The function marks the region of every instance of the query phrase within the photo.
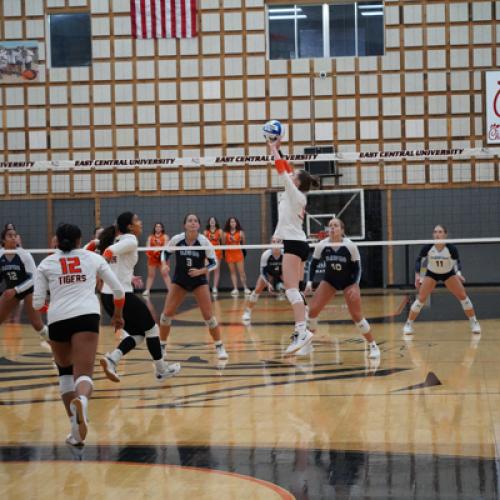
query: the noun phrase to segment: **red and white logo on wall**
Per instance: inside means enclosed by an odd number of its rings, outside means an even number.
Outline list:
[[[492,72],[486,72],[486,122],[487,126],[486,130],[487,136],[487,144],[500,144],[500,71],[494,71]]]

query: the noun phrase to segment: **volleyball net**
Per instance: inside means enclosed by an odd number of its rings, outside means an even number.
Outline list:
[[[458,244],[467,281],[476,284],[500,284],[500,177],[497,148],[454,148],[364,152],[340,152],[329,154],[288,155],[288,160],[297,167],[305,162],[335,161],[340,176],[320,190],[309,193],[303,225],[311,244],[327,236],[326,229],[331,218],[338,217],[344,221],[347,236],[359,245],[364,268],[362,285],[372,287],[412,285],[415,259],[424,241],[430,241],[435,224],[446,225],[449,237]],[[76,160],[69,161],[4,163],[0,165],[0,188],[5,196],[0,202],[0,224],[13,223],[21,236],[23,247],[31,251],[38,261],[50,251],[50,242],[58,223],[73,223],[81,227],[84,243],[92,238],[95,227],[111,225],[122,211],[131,211],[139,215],[144,226],[137,274],[146,275],[146,241],[155,223],[161,222],[170,236],[183,231],[183,218],[188,213],[195,213],[200,217],[203,232],[210,216],[216,217],[222,229],[229,218],[237,217],[245,233],[247,254],[245,262],[249,285],[255,283],[259,270],[260,254],[268,247],[277,221],[278,199],[282,184],[275,171],[270,156],[265,155],[192,158]],[[222,262],[221,288],[230,288],[227,266]],[[163,285],[158,276],[154,288],[162,289]]]

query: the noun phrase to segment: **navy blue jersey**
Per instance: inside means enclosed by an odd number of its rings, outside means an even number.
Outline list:
[[[204,236],[199,234],[196,240],[191,244],[187,244],[185,233],[180,233],[171,238],[167,245],[166,250],[162,251],[161,259],[164,261],[168,259],[172,253],[176,254],[176,259],[173,282],[188,283],[207,277],[203,276],[192,278],[188,273],[191,268],[200,269],[207,267],[209,271],[215,269],[217,265],[215,251],[211,249],[205,250],[173,250],[173,247],[200,246],[212,247],[210,241]]]
[[[271,249],[264,251],[260,260],[260,273],[263,278],[267,281],[271,277],[274,279],[281,279],[282,273],[282,267],[283,255],[282,251],[278,257],[274,256]]]
[[[451,244],[445,244],[441,250],[437,249],[435,244],[426,244],[421,250],[416,260],[415,267],[415,272],[420,274],[420,269],[424,267],[431,272],[437,274],[447,274],[453,271],[460,271],[461,267],[460,260],[457,248]],[[427,262],[425,266],[423,264],[423,262]]]
[[[328,282],[335,288],[340,290],[354,283],[359,283],[361,275],[361,268],[359,251],[354,243],[345,237],[340,244],[334,244],[329,237],[318,243],[313,254],[313,259],[311,263],[309,281],[313,281],[316,268],[320,261],[325,261],[325,274],[323,279]]]
[[[20,294],[30,289],[34,283],[34,275],[36,271],[35,263],[32,256],[22,248],[18,248],[12,251],[13,253],[6,253],[6,249],[0,248],[0,281],[5,281],[7,289],[15,288],[16,294]]]

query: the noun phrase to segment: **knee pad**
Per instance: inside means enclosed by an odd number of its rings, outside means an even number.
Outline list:
[[[217,319],[213,316],[208,320],[204,320],[206,325],[209,329],[213,329],[217,327],[218,325]]]
[[[63,395],[74,391],[75,386],[72,374],[65,374],[59,376],[59,386],[60,394]]]
[[[145,337],[141,335],[132,335],[131,337],[134,339],[136,346],[137,347],[143,343],[145,339]]]
[[[162,313],[160,317],[160,325],[163,326],[171,326],[172,320],[172,318],[163,313]]]
[[[413,302],[413,303],[410,309],[414,312],[417,313],[419,313],[424,305],[424,303],[420,302],[418,298]]]
[[[71,365],[67,367],[62,367],[58,365],[57,366],[59,376],[70,375],[72,376],[73,374],[73,365]]]
[[[316,331],[318,327],[318,318],[308,318],[307,322],[309,330],[314,331]]]
[[[74,387],[76,391],[76,387],[80,384],[79,383],[86,381],[84,382],[88,382],[93,388],[93,381],[91,377],[85,375],[81,375],[83,376],[78,377],[76,381],[74,383]]]
[[[368,322],[364,317],[360,322],[356,323],[356,326],[360,334],[364,335],[370,332],[370,326]]]
[[[473,309],[473,305],[471,301],[468,296],[465,299],[460,301],[461,304],[464,311],[468,311]]]
[[[254,290],[249,297],[249,302],[254,303],[256,303],[257,302],[259,298],[259,294],[256,294]]]
[[[148,338],[159,337],[159,328],[155,323],[154,327],[149,330],[148,329],[145,333],[145,338]]]
[[[296,288],[291,288],[293,289],[288,289],[284,292],[287,298],[291,305],[293,305],[299,303],[303,303],[303,299],[301,294],[299,290]]]

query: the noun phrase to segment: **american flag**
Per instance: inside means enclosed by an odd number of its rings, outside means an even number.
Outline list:
[[[131,16],[132,34],[133,38],[143,39],[160,38],[191,38],[197,36],[197,13],[196,0],[130,0],[131,8]]]

